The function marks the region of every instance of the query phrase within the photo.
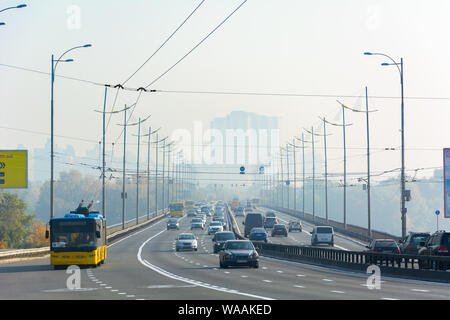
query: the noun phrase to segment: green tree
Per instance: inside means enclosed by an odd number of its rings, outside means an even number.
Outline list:
[[[30,228],[32,226],[34,215],[27,215],[26,210],[26,203],[15,194],[7,193],[0,193],[0,241],[6,244],[6,248],[20,248],[26,243]]]

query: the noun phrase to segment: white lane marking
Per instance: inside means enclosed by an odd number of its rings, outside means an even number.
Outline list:
[[[283,271],[279,270],[278,269],[277,273],[285,273]]]
[[[125,297],[131,298],[135,297],[135,295],[128,295]]]
[[[411,291],[418,292],[430,292],[430,290],[422,289],[411,289]]]
[[[247,278],[249,276],[245,275],[241,275],[241,278]]]
[[[115,242],[107,246],[107,248],[109,248],[131,237],[141,233],[145,231],[150,228],[151,228],[159,224],[165,220],[163,219],[156,223],[152,224],[148,227],[140,231],[133,233],[130,235]]]
[[[335,280],[327,279],[322,279],[323,281],[330,282],[334,281]]]
[[[306,288],[304,286],[298,285],[294,285],[294,287],[299,288]]]
[[[120,291],[116,289],[112,289],[111,292],[115,292]]]
[[[271,283],[273,281],[269,280],[263,280],[263,282]]]
[[[400,299],[392,298],[384,297],[386,298],[380,298],[383,300],[398,300]]]
[[[152,270],[160,274],[169,278],[181,281],[186,283],[193,284],[206,288],[223,292],[228,293],[236,294],[259,299],[268,300],[274,300],[269,297],[260,296],[256,295],[229,289],[225,288],[215,288],[210,284],[197,281],[174,274],[152,264],[148,261],[142,258],[142,250],[145,245],[159,235],[167,230],[162,230],[142,243],[138,250],[137,254],[137,258],[140,263]]]
[[[333,291],[329,291],[333,293],[343,294],[346,292],[334,290]]]
[[[298,277],[304,277],[306,275],[300,274],[295,275]]]
[[[230,272],[228,271],[224,271],[225,274],[230,274]]]

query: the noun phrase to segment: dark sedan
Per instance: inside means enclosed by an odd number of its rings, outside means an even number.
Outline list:
[[[225,243],[230,240],[236,240],[235,235],[233,232],[229,231],[221,231],[223,232],[218,232],[214,234],[212,241],[214,242],[214,246],[213,249],[214,253],[218,253],[219,251],[223,250]]]
[[[174,229],[180,230],[179,229],[179,224],[178,219],[174,218],[170,218],[167,223],[167,230]]]
[[[230,240],[225,243],[224,249],[219,253],[219,263],[221,268],[226,268],[229,266],[247,266],[257,268],[259,267],[259,256],[254,247],[252,242],[248,240]]]
[[[287,225],[281,224],[277,224],[273,227],[271,235],[272,237],[278,235],[282,235],[286,237],[288,236],[288,230],[286,226]]]

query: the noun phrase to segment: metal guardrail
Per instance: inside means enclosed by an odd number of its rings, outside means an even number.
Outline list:
[[[349,224],[348,223],[346,229],[343,223],[331,220],[327,220],[323,218],[315,216],[315,217],[308,213],[304,213],[300,211],[296,211],[291,209],[282,208],[268,205],[267,208],[285,213],[290,215],[294,217],[302,219],[314,225],[328,225],[334,228],[335,231],[341,234],[369,243],[374,239],[392,239],[397,241],[400,240],[400,237],[376,230],[372,230],[371,237],[368,236],[368,230],[362,227]]]
[[[434,256],[426,256],[395,254],[388,254],[354,251],[348,251],[332,249],[303,246],[284,245],[268,243],[254,242],[255,248],[261,255],[289,260],[314,263],[348,269],[364,271],[371,265],[377,265],[383,274],[401,276],[430,281],[450,282],[450,257]]]
[[[366,272],[368,267],[372,265],[377,265],[382,273],[382,275],[388,275],[404,277],[420,280],[446,282],[450,282],[450,257],[408,255],[402,254],[391,254],[375,253],[360,251],[352,251],[306,246],[286,245],[258,242],[252,242],[260,255],[280,259],[316,264]],[[241,234],[233,214],[228,208],[228,213],[232,222],[232,229],[238,239],[245,239]]]
[[[138,221],[143,221],[138,224],[135,223],[136,219],[135,218],[126,222],[124,230],[121,223],[113,225],[107,227],[107,237],[108,241],[114,241],[140,229],[147,225],[157,221],[167,215],[168,209],[160,210],[158,215],[154,212],[150,213],[148,221],[147,219],[147,215],[140,217]],[[50,254],[50,247],[43,247],[41,248],[35,248],[25,249],[11,250],[3,252],[0,252],[0,262],[7,260],[22,258],[41,257],[45,256]]]

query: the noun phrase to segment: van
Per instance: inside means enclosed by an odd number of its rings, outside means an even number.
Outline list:
[[[245,221],[243,221],[244,227],[244,237],[246,237],[249,235],[252,228],[263,228],[264,226],[264,219],[262,214],[260,213],[248,213],[245,217]]]
[[[311,234],[311,245],[315,245],[321,243],[325,243],[331,245],[329,246],[334,246],[334,231],[332,227],[328,226],[315,226]]]

